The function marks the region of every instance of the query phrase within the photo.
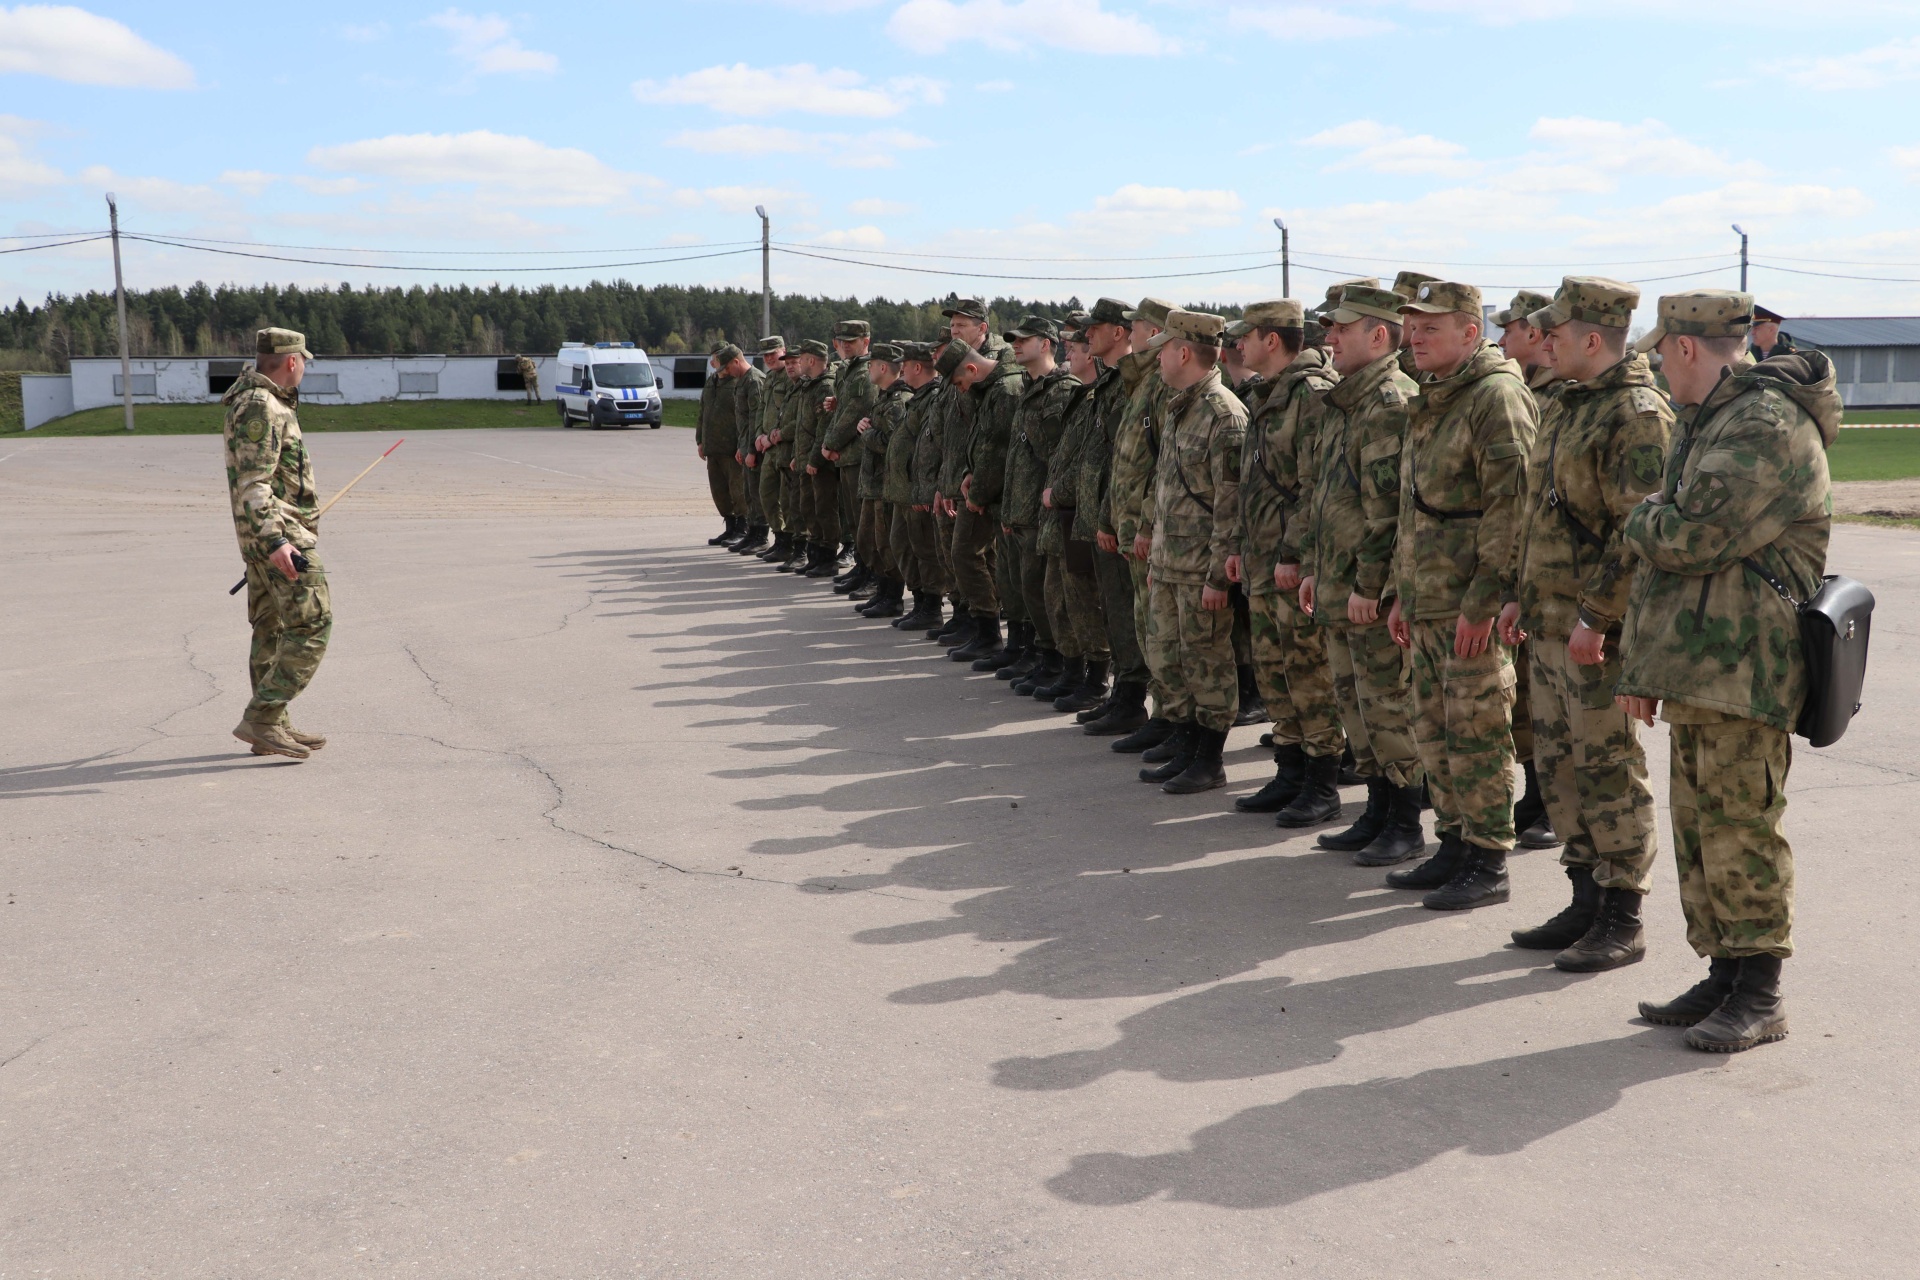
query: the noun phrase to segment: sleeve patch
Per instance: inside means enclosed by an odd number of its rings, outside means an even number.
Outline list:
[[[1637,485],[1642,488],[1650,489],[1658,486],[1663,476],[1665,468],[1665,451],[1658,445],[1647,444],[1634,447],[1629,452],[1627,460],[1628,471]]]

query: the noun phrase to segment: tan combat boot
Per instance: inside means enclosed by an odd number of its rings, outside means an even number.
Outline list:
[[[310,753],[320,751],[327,743],[327,739],[321,735],[305,733],[294,728],[290,724],[283,726],[288,737],[307,748]],[[275,753],[261,746],[254,746],[251,753],[255,755],[267,755]]]
[[[232,733],[236,738],[251,745],[255,754],[269,754],[304,760],[310,755],[309,749],[293,738],[284,726],[251,722],[243,719]]]

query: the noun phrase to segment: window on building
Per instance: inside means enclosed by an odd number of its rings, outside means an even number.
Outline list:
[[[1893,381],[1904,383],[1920,383],[1920,347],[1904,347],[1893,349]]]
[[[1859,370],[1857,378],[1858,383],[1883,383],[1887,381],[1888,369],[1888,348],[1860,348],[1859,353]]]
[[[243,360],[233,359],[231,360],[209,360],[208,365],[208,394],[213,395],[223,395],[244,371],[247,362]]]
[[[704,388],[706,380],[707,363],[705,359],[693,360],[676,360],[674,364],[673,388],[683,390],[695,390]]]
[[[1822,349],[1833,362],[1837,382],[1841,384],[1851,384],[1855,382],[1857,363],[1855,350],[1850,348]]]
[[[152,373],[136,373],[131,375],[131,392],[134,397],[157,397],[157,375]],[[126,383],[121,375],[116,373],[113,377],[113,393],[117,398],[126,395]]]
[[[526,390],[525,380],[518,367],[517,360],[510,357],[498,360],[496,371],[496,390],[502,392],[522,392]]]
[[[303,396],[323,395],[339,395],[339,372],[315,373],[310,370],[304,376],[300,386],[300,391]]]
[[[438,372],[411,372],[401,371],[399,375],[399,394],[411,394],[438,395]]]

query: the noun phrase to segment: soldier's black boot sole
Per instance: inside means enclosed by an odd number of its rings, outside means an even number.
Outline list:
[[[1599,886],[1594,883],[1590,866],[1571,866],[1564,869],[1572,885],[1572,899],[1569,905],[1544,923],[1533,928],[1513,931],[1511,937],[1514,945],[1523,949],[1561,951],[1583,938],[1593,926],[1602,895]]]
[[[1421,905],[1426,909],[1438,911],[1459,911],[1506,903],[1510,898],[1510,883],[1505,864],[1505,852],[1468,844],[1456,874],[1447,883],[1424,896]]]
[[[1142,725],[1110,744],[1110,749],[1118,753],[1129,754],[1141,754],[1165,742],[1173,732],[1175,727],[1170,721],[1158,718],[1149,718]]]
[[[1740,957],[1732,990],[1715,1010],[1689,1029],[1684,1038],[1687,1046],[1704,1052],[1727,1053],[1738,1052],[1785,1038],[1789,1031],[1780,987],[1781,957],[1766,955]]]
[[[1714,1012],[1732,991],[1741,964],[1736,958],[1719,957],[1710,959],[1708,976],[1671,1001],[1660,1003],[1643,1001],[1638,1004],[1638,1011],[1643,1020],[1660,1025],[1677,1026],[1693,1026]]]

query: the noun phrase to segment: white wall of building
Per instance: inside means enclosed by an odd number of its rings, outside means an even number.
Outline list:
[[[44,423],[74,412],[72,381],[69,375],[41,374],[21,374],[21,387],[25,430],[31,430]]]
[[[501,356],[354,356],[314,360],[301,389],[301,400],[319,404],[371,403],[396,400],[459,399],[522,400],[522,390],[498,391],[496,381]],[[218,402],[220,395],[209,386],[210,365],[232,366],[236,357],[141,357],[130,360],[135,404]],[[120,403],[120,363],[117,357],[74,358],[71,363],[72,411]],[[551,400],[555,362],[552,357],[535,357],[542,397]]]

